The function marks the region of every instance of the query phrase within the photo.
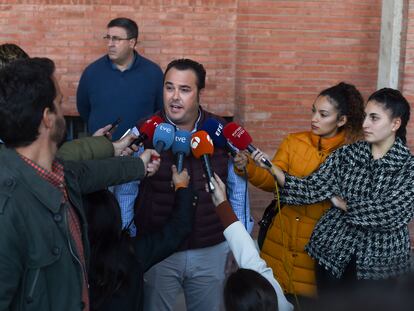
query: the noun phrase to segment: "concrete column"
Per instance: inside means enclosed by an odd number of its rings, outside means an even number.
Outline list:
[[[408,4],[407,0],[382,0],[382,13],[381,26],[380,49],[378,72],[377,88],[389,87],[394,88],[399,88],[401,84],[401,71],[403,70],[404,62],[406,26],[406,17],[408,9]]]

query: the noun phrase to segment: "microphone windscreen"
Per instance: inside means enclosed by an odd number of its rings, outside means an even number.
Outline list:
[[[224,127],[218,120],[211,118],[210,118],[206,120],[206,122],[202,125],[201,130],[202,130],[206,131],[212,139],[215,146],[217,147],[224,148],[226,145],[226,139],[223,134],[222,132]]]
[[[214,153],[214,148],[212,139],[210,137],[206,131],[201,130],[192,134],[191,141],[191,149],[194,156],[197,159],[206,154],[210,155]]]
[[[164,143],[164,146],[162,151],[167,150],[170,148],[174,141],[175,131],[174,127],[170,124],[166,123],[160,123],[156,128],[154,134],[153,141],[153,145],[155,146],[160,142]]]
[[[230,122],[224,127],[223,132],[224,136],[237,148],[240,150],[245,150],[252,141],[252,139],[245,129],[234,122]]]
[[[175,133],[175,138],[172,146],[172,150],[173,154],[176,154],[180,152],[184,153],[187,156],[190,152],[190,144],[191,136],[190,132],[183,130],[177,130]]]
[[[154,116],[144,122],[141,126],[139,130],[139,131],[142,135],[143,133],[147,135],[148,138],[147,139],[151,141],[153,138],[155,130],[158,125],[163,122],[163,119],[161,117],[157,116]]]

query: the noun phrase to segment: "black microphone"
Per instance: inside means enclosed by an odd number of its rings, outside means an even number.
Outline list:
[[[178,173],[180,173],[183,169],[184,158],[190,153],[190,142],[191,136],[190,132],[183,130],[177,130],[175,133],[175,137],[174,142],[172,146],[172,151],[175,156],[176,154],[176,164]]]
[[[210,192],[213,192],[215,189],[213,184],[211,180],[214,178],[214,173],[211,166],[209,155],[213,155],[214,149],[213,143],[207,132],[201,130],[192,134],[191,142],[191,146],[192,152],[195,158],[202,160],[203,169],[207,178],[207,184]]]

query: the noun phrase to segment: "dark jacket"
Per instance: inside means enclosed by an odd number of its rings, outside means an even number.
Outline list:
[[[153,176],[144,180],[140,185],[139,194],[135,207],[136,213],[135,222],[141,233],[155,232],[161,229],[165,224],[171,214],[174,204],[174,190],[171,186],[172,175],[170,167],[175,161],[173,153],[169,150],[161,153],[161,166],[157,173]],[[206,180],[203,176],[202,159],[196,159],[191,154],[184,159],[184,167],[187,168],[190,178],[190,183],[194,190],[198,192],[199,198],[193,229],[187,240],[181,245],[180,250],[201,248],[215,245],[224,241],[223,228],[215,212],[215,209],[211,199],[211,195],[205,191],[205,186]],[[210,158],[213,169],[220,177],[225,184],[227,180],[228,164],[228,156],[224,149],[219,148],[215,148],[214,153]],[[220,120],[224,125],[225,121],[218,117],[201,109],[201,115],[198,125],[199,129],[207,119],[211,117]],[[146,144],[146,149],[153,146],[150,144]],[[164,114],[161,114],[164,120],[167,120]]]
[[[60,147],[57,153],[57,157],[66,160],[77,161],[81,160],[102,159],[108,158],[114,156],[114,149],[111,141],[104,136],[93,136],[89,137],[85,137],[78,139],[66,142]]]
[[[65,142],[59,149],[56,156],[61,159],[73,161],[86,160],[99,159],[103,159],[115,156],[114,155],[114,149],[112,143],[104,136],[92,136],[90,137],[85,137]],[[0,142],[0,151],[2,148],[6,148],[4,144]]]
[[[133,247],[133,254],[127,264],[129,273],[129,282],[120,288],[115,294],[104,301],[100,308],[94,309],[100,311],[106,311],[125,310],[134,311],[143,309],[143,275],[147,270],[173,253],[185,237],[191,232],[195,209],[198,197],[190,188],[181,188],[176,191],[174,211],[166,224],[159,232],[144,235],[139,238],[130,238],[120,250],[121,255],[127,257],[128,252],[128,248]],[[94,285],[92,282],[95,276],[91,275],[91,285],[90,289],[91,293],[91,302],[94,298]]]
[[[106,54],[88,66],[82,74],[79,83],[77,91],[77,107],[80,115],[88,125],[88,130],[92,133],[104,126],[113,122],[120,116],[121,122],[111,137],[118,140],[126,130],[134,126],[137,120],[150,115],[163,107],[163,74],[161,68],[153,62],[139,54],[135,52],[135,59],[129,69],[120,72]]]
[[[62,193],[41,177],[19,157],[14,150],[2,149],[0,155],[0,310],[58,310],[71,311],[82,309],[81,295],[82,277],[81,267],[71,253],[75,253],[68,229],[66,214],[68,205],[62,203]],[[69,199],[79,216],[85,249],[85,257],[88,262],[89,249],[85,216],[82,210],[81,194],[93,192],[113,184],[117,184],[143,178],[144,174],[143,162],[136,158],[125,157],[103,160],[76,162],[63,162]]]

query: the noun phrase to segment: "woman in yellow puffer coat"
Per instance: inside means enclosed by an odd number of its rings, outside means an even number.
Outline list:
[[[321,92],[316,99],[312,107],[311,131],[290,134],[284,139],[272,161],[276,165],[291,175],[302,177],[309,175],[318,168],[333,151],[342,145],[358,140],[361,136],[364,113],[364,103],[360,92],[352,85],[342,82]],[[305,252],[304,247],[308,242],[314,227],[323,214],[331,205],[331,201],[324,201],[316,204],[299,206],[283,205],[281,211],[274,218],[265,238],[261,252],[261,256],[273,270],[274,275],[286,293],[299,296],[316,297],[315,265],[314,260]],[[255,165],[254,161],[243,151],[235,157],[235,171],[242,176],[246,174],[250,183],[264,191],[275,192],[275,180],[268,171]]]

